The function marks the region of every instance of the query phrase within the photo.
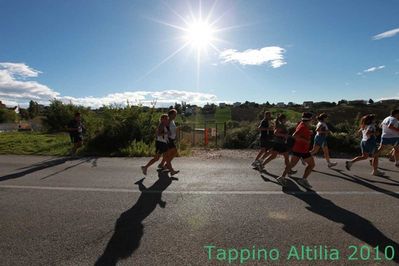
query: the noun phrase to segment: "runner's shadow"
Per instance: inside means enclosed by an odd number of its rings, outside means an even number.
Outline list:
[[[129,209],[121,214],[119,218],[116,220],[114,232],[103,253],[97,260],[96,265],[116,265],[119,260],[129,258],[140,245],[140,241],[143,235],[143,230],[144,226],[142,222],[147,217],[153,212],[158,204],[161,208],[165,208],[166,204],[162,199],[162,192],[176,179],[169,178],[167,173],[158,172],[158,176],[159,178],[151,187],[147,188],[142,184],[143,179],[137,182],[139,189],[142,193],[136,203]]]
[[[362,180],[366,181],[370,183],[376,183],[388,185],[393,186],[399,186],[399,182],[388,177],[378,177],[380,178],[384,178],[392,182],[388,182],[376,180],[363,177],[356,175],[353,176],[355,177]]]
[[[324,172],[313,170],[313,172],[315,172],[334,177],[337,177],[344,180],[354,183],[359,184],[363,186],[395,198],[399,200],[399,194],[395,192],[376,186],[360,179],[354,176],[349,176],[351,175],[346,174],[341,170],[331,168],[331,170],[332,170],[338,173],[339,174],[335,174]]]
[[[302,191],[292,180],[287,180],[287,185],[283,188],[283,192],[289,195],[291,195],[303,201],[309,205],[307,209],[312,212],[328,219],[336,223],[339,223],[343,225],[342,229],[347,233],[373,247],[378,247],[382,250],[389,246],[393,247],[395,251],[399,250],[399,244],[386,236],[379,230],[368,220],[362,217],[357,214],[338,206],[331,201],[320,196],[319,194],[312,190]],[[399,255],[397,251],[393,260],[397,263],[399,263]]]
[[[34,172],[59,165],[60,165],[68,161],[78,160],[80,158],[62,157],[64,158],[59,158],[38,163],[32,165],[24,168],[25,170],[16,173],[5,175],[0,177],[0,182],[5,180],[18,178]]]
[[[392,172],[399,173],[399,171],[397,170],[389,169],[380,167],[378,168],[384,171]]]
[[[273,180],[268,178],[263,175],[261,175],[261,177],[265,182],[269,182],[274,183],[281,186],[281,184],[276,181]]]
[[[54,176],[68,170],[84,163],[86,163],[92,161],[92,158],[88,158],[84,160],[82,160],[82,161],[75,164],[67,167],[61,170],[55,172],[46,176],[42,177],[41,180],[46,179],[50,177]],[[95,162],[98,159],[94,159]]]

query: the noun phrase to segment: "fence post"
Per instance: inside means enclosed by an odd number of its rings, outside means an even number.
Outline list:
[[[216,135],[215,133],[216,140],[215,138],[216,142],[215,140],[216,143],[215,144],[216,148],[218,148],[218,123],[216,123],[215,126],[215,131]]]
[[[195,124],[193,124],[192,129],[193,134],[192,135],[192,146],[195,146]]]

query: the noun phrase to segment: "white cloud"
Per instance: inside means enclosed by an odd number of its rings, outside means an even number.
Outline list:
[[[371,38],[374,40],[380,40],[380,39],[392,37],[399,33],[399,28],[395,28],[395,29],[390,30],[376,35]]]
[[[203,105],[207,103],[214,103],[218,102],[216,95],[207,93],[195,92],[180,90],[166,90],[162,91],[131,91],[119,93],[115,93],[102,97],[86,97],[78,98],[66,96],[58,98],[65,102],[71,102],[78,105],[88,106],[96,108],[106,105],[114,104],[121,105],[126,105],[128,102],[133,105],[141,104],[145,106],[149,106],[156,101],[157,107],[173,105],[176,102],[180,103],[182,101],[192,104]]]
[[[372,67],[362,71],[363,72],[358,72],[357,75],[363,75],[364,73],[368,73],[377,71],[385,68],[385,65],[382,65],[378,66]]]
[[[23,63],[0,63],[0,96],[3,101],[14,102],[18,99],[18,101],[27,101],[32,100],[41,101],[47,101],[58,96],[59,94],[48,87],[35,81],[26,80],[29,78],[37,77],[41,72],[31,68]]]
[[[25,64],[21,63],[0,63],[0,100],[4,103],[13,106],[19,104],[26,106],[31,99],[42,104],[48,105],[49,101],[56,98],[64,102],[71,102],[78,105],[89,106],[95,108],[111,104],[124,105],[128,102],[133,105],[140,104],[150,106],[155,100],[158,106],[168,106],[178,102],[185,101],[192,104],[203,105],[209,102],[217,103],[217,96],[213,94],[180,90],[146,91],[128,91],[109,94],[103,97],[95,97],[91,96],[85,97],[80,97],[64,96],[45,85],[39,83],[35,81],[27,80],[29,78],[37,77],[41,72],[31,68]]]
[[[242,65],[255,65],[270,64],[272,68],[277,68],[287,64],[285,63],[283,53],[285,53],[285,49],[277,46],[271,46],[269,47],[264,47],[260,49],[250,49],[240,52],[234,49],[227,49],[223,51],[219,55],[223,63],[236,62]]]
[[[368,72],[372,72],[383,69],[384,68],[386,67],[384,65],[380,65],[382,66],[372,67],[363,71],[367,73]]]

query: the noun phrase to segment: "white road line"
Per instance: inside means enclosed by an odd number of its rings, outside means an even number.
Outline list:
[[[30,186],[8,185],[0,185],[0,188],[7,189],[24,189],[43,190],[74,191],[97,192],[111,192],[134,193],[141,193],[141,191],[134,189],[112,188],[99,188],[85,187],[87,188],[79,187],[60,187],[38,186]],[[223,191],[186,190],[180,191],[166,190],[161,192],[164,194],[211,194],[220,195],[224,194],[239,195],[252,195],[256,194],[263,195],[278,195],[287,194],[282,191],[266,191],[252,190],[244,191],[246,190],[237,191],[233,190]],[[399,196],[399,191],[394,191],[385,193],[374,191],[314,191],[318,194],[323,195],[374,195],[395,194]],[[311,194],[315,192],[308,192],[305,191],[301,192],[288,192],[294,194]],[[151,193],[158,193],[161,191],[148,191]]]

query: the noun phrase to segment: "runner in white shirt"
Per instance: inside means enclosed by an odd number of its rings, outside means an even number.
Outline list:
[[[327,114],[323,113],[317,117],[318,123],[316,127],[316,135],[314,139],[313,149],[309,152],[314,156],[319,152],[320,148],[323,150],[324,156],[327,162],[329,168],[337,165],[336,161],[335,163],[330,161],[329,149],[327,145],[327,137],[330,132],[330,131],[326,122],[327,116],[328,118]]]
[[[172,166],[171,162],[177,155],[176,141],[177,133],[177,128],[175,123],[175,119],[177,115],[177,111],[174,109],[172,109],[168,111],[169,123],[168,127],[169,131],[168,140],[168,149],[160,164],[158,165],[158,169],[164,170],[168,169],[170,172],[172,176],[180,172],[175,170],[174,170]]]
[[[396,166],[399,167],[399,109],[398,109],[391,111],[391,115],[389,117],[385,118],[381,124],[382,129],[381,142],[378,152],[379,154],[385,147],[389,146],[393,146],[395,150],[394,157]]]
[[[142,171],[145,176],[147,173],[147,169],[154,163],[159,160],[162,155],[164,155],[164,157],[168,149],[168,137],[169,133],[167,127],[169,122],[167,113],[162,115],[161,116],[159,124],[157,128],[156,137],[156,153],[152,159],[144,166],[141,166]]]
[[[383,176],[386,174],[378,170],[378,153],[376,153],[376,141],[375,114],[368,114],[370,115],[363,116],[361,120],[361,127],[359,131],[362,133],[362,139],[360,144],[362,155],[356,157],[350,161],[346,161],[346,166],[347,170],[350,170],[353,164],[359,161],[369,159],[367,158],[372,158],[372,169],[373,167],[372,175],[377,176]]]

